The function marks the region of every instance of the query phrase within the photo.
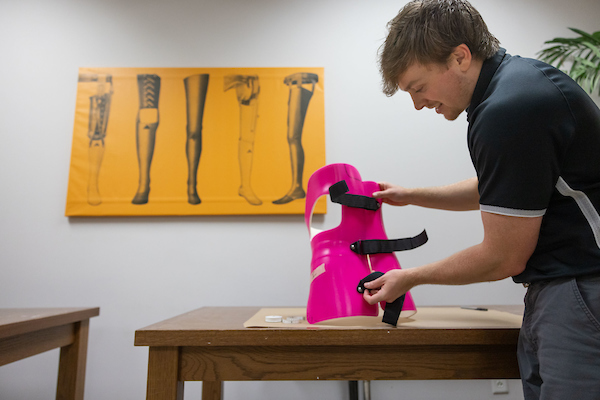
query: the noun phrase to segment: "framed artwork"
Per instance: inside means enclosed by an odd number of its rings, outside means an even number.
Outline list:
[[[79,71],[66,209],[66,216],[113,216],[267,214],[303,214],[306,184],[311,174],[325,164],[323,68],[83,68]],[[326,213],[326,200],[322,198],[315,208],[316,213]]]

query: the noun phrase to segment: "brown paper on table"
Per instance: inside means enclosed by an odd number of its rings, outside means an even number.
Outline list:
[[[463,309],[459,307],[423,307],[418,309],[417,313],[409,317],[399,317],[398,326],[409,328],[431,328],[458,329],[481,328],[521,328],[522,317],[511,313],[493,310],[483,311],[468,309]],[[379,328],[389,329],[391,325],[381,322],[382,310],[378,317],[368,316],[348,317],[329,320],[314,324],[309,324],[306,320],[306,308],[263,308],[243,324],[245,328],[274,328],[307,329]],[[282,321],[287,318],[300,316],[305,318],[298,323],[270,322],[265,321],[266,316],[282,316]]]

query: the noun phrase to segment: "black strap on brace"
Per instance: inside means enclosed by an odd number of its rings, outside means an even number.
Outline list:
[[[349,189],[344,179],[336,183],[329,188],[330,197],[332,202],[355,208],[360,208],[375,211],[380,208],[380,203],[375,198],[361,195],[347,194]]]
[[[390,303],[386,303],[382,320],[385,323],[392,324],[390,325],[396,326],[401,312],[406,295],[404,294],[397,299]]]
[[[426,232],[424,229],[420,234],[414,237],[410,238],[383,240],[358,240],[350,245],[351,250],[360,255],[383,253],[389,253],[408,250],[416,248],[424,244],[429,240]]]

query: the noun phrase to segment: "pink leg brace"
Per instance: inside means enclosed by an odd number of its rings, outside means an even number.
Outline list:
[[[305,221],[310,233],[312,253],[310,291],[307,306],[307,319],[310,324],[337,318],[356,316],[378,316],[378,305],[369,305],[364,299],[357,286],[364,281],[365,277],[376,271],[383,273],[401,267],[393,251],[407,250],[424,244],[427,240],[425,231],[413,238],[388,240],[383,223],[381,211],[381,201],[373,198],[371,194],[379,189],[378,183],[370,181],[362,181],[360,174],[353,166],[346,164],[330,164],[316,171],[308,181],[305,214]],[[340,225],[330,230],[319,231],[311,226],[314,207],[318,199],[329,192],[334,202],[342,204],[342,219]],[[384,314],[384,322],[396,325],[400,311],[417,311],[410,292],[407,292],[404,299],[382,306],[389,311]],[[390,308],[395,303],[398,308],[396,314]]]

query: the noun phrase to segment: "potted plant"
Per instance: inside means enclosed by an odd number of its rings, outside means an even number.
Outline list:
[[[544,43],[549,46],[538,53],[539,59],[560,69],[567,63],[571,63],[570,69],[564,71],[588,92],[592,93],[597,90],[600,95],[600,30],[591,34],[575,28],[568,28],[580,36],[572,38],[565,38],[557,37]]]

